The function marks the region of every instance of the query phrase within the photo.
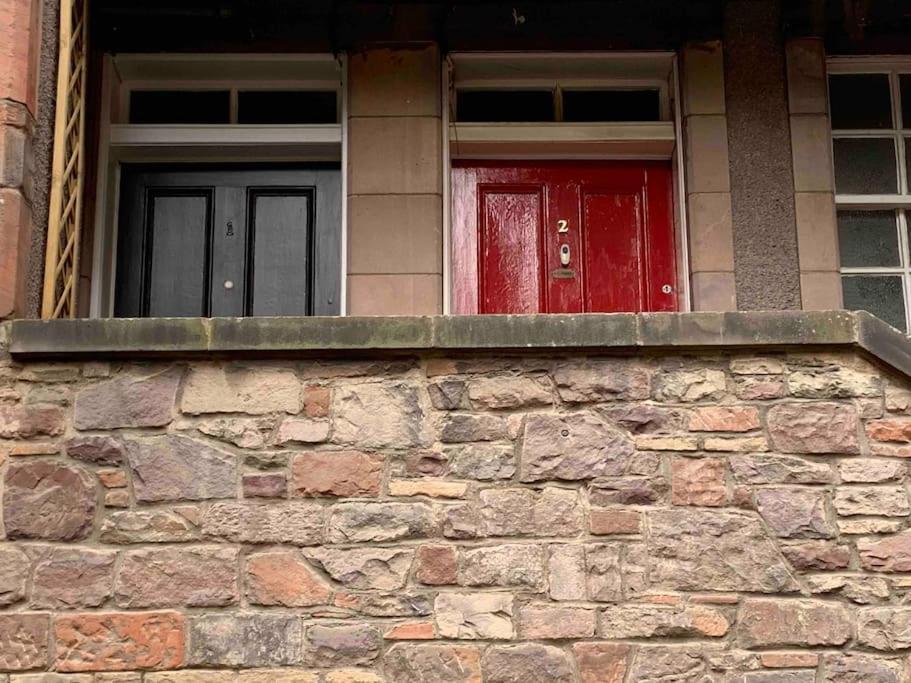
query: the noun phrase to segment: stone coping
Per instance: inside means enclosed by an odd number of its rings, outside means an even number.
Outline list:
[[[344,317],[96,319],[40,321],[19,319],[3,324],[8,328],[10,352],[17,360],[119,357],[267,356],[349,356],[425,352],[538,352],[548,350],[580,350],[630,352],[638,350],[668,350],[757,349],[814,346],[855,348],[899,371],[911,376],[911,343],[905,335],[865,312],[827,311],[819,312],[760,312],[538,315]]]

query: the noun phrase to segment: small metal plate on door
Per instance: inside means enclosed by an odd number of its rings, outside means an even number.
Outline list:
[[[576,276],[576,270],[569,268],[554,269],[551,274],[553,279],[574,279]]]

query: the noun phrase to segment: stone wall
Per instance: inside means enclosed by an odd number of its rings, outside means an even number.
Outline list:
[[[699,681],[757,683],[908,681],[911,644],[911,540],[907,458],[911,453],[911,390],[852,353],[781,352],[755,355],[427,357],[342,361],[103,362],[20,364],[0,356],[0,460],[3,538],[0,550],[0,681],[313,682]]]

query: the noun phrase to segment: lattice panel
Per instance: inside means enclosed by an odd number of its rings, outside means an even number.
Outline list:
[[[56,119],[49,220],[46,253],[42,314],[44,318],[71,318],[76,316],[79,278],[79,259],[83,209],[84,147],[88,17],[88,0],[61,0]]]

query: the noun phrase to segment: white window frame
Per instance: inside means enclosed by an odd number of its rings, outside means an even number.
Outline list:
[[[129,54],[104,57],[103,64],[95,202],[93,256],[89,317],[112,317],[115,296],[117,252],[117,218],[119,214],[120,164],[177,162],[212,163],[303,162],[336,161],[341,162],[340,315],[346,315],[347,289],[347,172],[347,58],[324,54]],[[335,90],[338,94],[338,123],[328,124],[257,125],[232,123],[211,125],[129,124],[128,110],[131,90],[227,90],[231,92],[230,120],[235,122],[238,90]]]
[[[691,311],[691,302],[686,212],[680,82],[676,52],[624,52],[531,53],[523,52],[454,52],[442,62],[443,225],[443,313],[451,314],[453,299],[451,193],[451,160],[459,158],[490,159],[524,159],[671,160],[674,179],[674,213],[677,251],[678,303],[680,312]],[[661,121],[626,123],[578,123],[561,121],[538,123],[469,123],[452,121],[452,105],[457,87],[468,89],[555,89],[566,86],[582,89],[659,89]]]
[[[830,138],[833,178],[835,157],[834,143],[836,139],[891,138],[896,148],[897,182],[898,192],[894,194],[874,195],[841,194],[835,193],[836,210],[892,210],[896,217],[897,243],[900,265],[876,267],[846,267],[839,265],[840,275],[896,275],[901,277],[906,331],[911,334],[911,255],[908,232],[911,209],[911,178],[908,173],[906,140],[911,140],[911,128],[904,128],[899,77],[903,75],[911,75],[911,57],[882,58],[884,57],[832,57],[827,60],[827,76],[874,74],[889,76],[892,120],[892,127],[885,129],[832,129]],[[833,121],[830,100],[829,105],[829,121]]]

